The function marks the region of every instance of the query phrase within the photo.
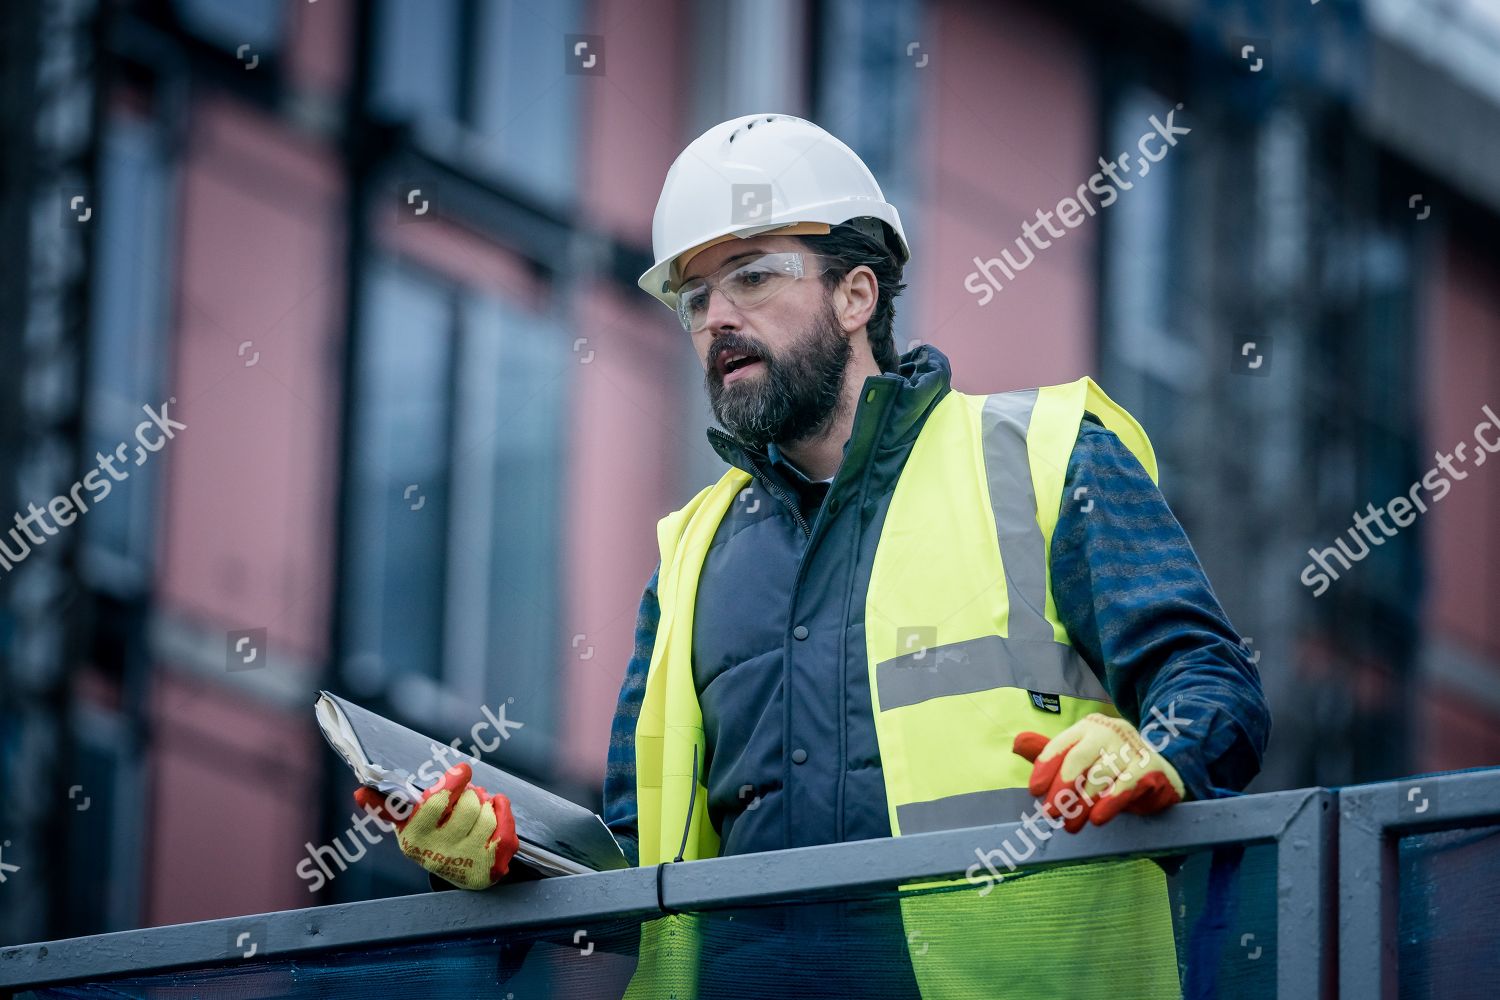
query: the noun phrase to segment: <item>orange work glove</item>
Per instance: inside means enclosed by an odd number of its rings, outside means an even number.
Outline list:
[[[1187,796],[1177,769],[1149,744],[1137,729],[1123,719],[1093,712],[1050,739],[1038,732],[1019,732],[1013,742],[1013,751],[1034,764],[1028,786],[1030,793],[1043,799],[1044,814],[1064,820],[1064,828],[1072,834],[1081,830],[1087,820],[1101,826],[1122,811],[1145,815],[1164,810]]]
[[[471,784],[472,768],[462,762],[447,770],[442,780],[425,791],[413,810],[403,819],[398,819],[386,797],[376,790],[362,787],[353,794],[358,805],[377,812],[395,826],[402,851],[430,872],[461,888],[476,890],[488,888],[504,876],[519,844],[509,800],[504,794],[491,794]]]

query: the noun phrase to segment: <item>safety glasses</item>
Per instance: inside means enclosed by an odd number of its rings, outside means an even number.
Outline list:
[[[677,289],[677,312],[683,328],[691,334],[706,328],[711,294],[717,288],[736,309],[747,310],[764,303],[807,274],[803,258],[816,256],[797,252],[777,252],[729,261],[713,273],[688,280]]]

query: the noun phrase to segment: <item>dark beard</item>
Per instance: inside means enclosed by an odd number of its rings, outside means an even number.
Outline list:
[[[725,430],[742,443],[763,451],[768,443],[793,444],[813,437],[828,427],[841,407],[845,374],[852,355],[852,345],[839,328],[831,303],[825,298],[824,307],[801,339],[774,355],[761,342],[731,333],[717,339],[712,347],[705,376],[705,385],[714,415]],[[750,381],[726,387],[715,360],[721,353],[738,351],[760,356],[766,372]]]

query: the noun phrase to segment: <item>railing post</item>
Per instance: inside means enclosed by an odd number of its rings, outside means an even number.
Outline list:
[[[1395,933],[1396,851],[1394,841],[1386,836],[1386,828],[1393,818],[1393,811],[1382,808],[1382,784],[1340,789],[1339,862],[1339,937],[1340,997],[1344,999],[1383,1000],[1395,997]]]
[[[1334,793],[1316,788],[1289,820],[1277,840],[1277,997],[1281,1000],[1304,997],[1331,1000],[1335,996],[1336,964],[1332,951],[1336,938],[1333,919],[1336,867],[1334,860],[1337,822]]]

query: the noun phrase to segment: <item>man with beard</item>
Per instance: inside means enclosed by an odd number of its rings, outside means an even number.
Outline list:
[[[652,225],[656,261],[639,285],[675,311],[702,364],[717,427],[707,433],[728,471],[656,527],[662,558],[646,587],[610,742],[604,817],[631,861],[643,865],[1022,821],[1036,839],[1193,799],[1235,794],[1258,772],[1270,722],[1256,669],[1156,485],[1156,459],[1142,427],[1087,377],[1062,385],[978,395],[953,390],[948,359],[928,344],[898,356],[891,324],[909,251],[899,216],[857,155],[817,125],[784,115],[752,115],[718,125],[690,144],[669,170]],[[965,880],[876,900],[717,914],[670,914],[645,924],[631,996],[759,995],[763,987],[809,996],[1178,996],[1177,964],[1163,870],[1149,861],[1108,862],[1010,877],[981,849]],[[504,821],[482,820],[470,835],[436,844],[446,856],[474,853],[487,885]],[[450,787],[416,813],[452,808]],[[484,791],[459,788],[483,817]]]

